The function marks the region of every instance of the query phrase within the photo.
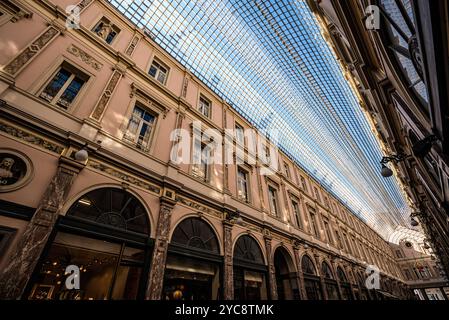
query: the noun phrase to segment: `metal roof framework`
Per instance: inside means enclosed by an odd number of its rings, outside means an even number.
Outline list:
[[[157,43],[245,117],[257,128],[263,132],[274,129],[280,130],[279,147],[357,215],[386,239],[398,225],[406,225],[410,210],[402,194],[396,178],[384,179],[380,173],[379,161],[382,157],[381,148],[360,106],[335,57],[321,34],[318,23],[305,1],[297,0],[125,0],[109,0],[121,13],[137,26],[147,31]]]

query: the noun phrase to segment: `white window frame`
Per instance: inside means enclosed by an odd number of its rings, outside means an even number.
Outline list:
[[[291,175],[290,168],[289,164],[285,161],[283,161],[283,165],[285,173],[285,176],[289,179],[291,179]]]
[[[150,64],[148,71],[149,76],[152,77],[154,80],[163,85],[166,85],[167,83],[170,71],[170,68],[158,58],[155,56]],[[155,68],[157,69],[156,73],[153,77],[150,73],[151,67],[155,64],[153,63],[157,63],[160,67],[157,67]],[[162,71],[161,72],[160,66],[161,67],[165,69],[166,69],[164,81],[162,83],[159,79],[159,77]]]
[[[203,143],[200,137],[194,137],[192,140],[193,147],[191,157],[192,162],[191,163],[191,173],[194,177],[202,180],[206,183],[209,179],[210,173],[209,174],[210,165],[206,162],[203,163],[203,153],[206,147],[206,149],[208,149],[207,144]],[[200,152],[201,162],[200,164],[196,163],[194,163],[194,157],[196,156],[195,151],[196,153],[196,143],[198,143],[199,141],[200,147]],[[197,174],[200,172],[199,168],[201,167],[203,166],[205,167],[204,172],[204,176]],[[208,150],[209,155],[206,156],[211,157],[212,157],[211,150]]]
[[[159,115],[144,105],[136,101],[133,108],[132,108],[130,116],[128,118],[127,124],[124,130],[123,140],[124,140],[133,144],[133,146],[145,152],[149,151],[152,144],[153,138],[155,133]],[[136,134],[129,134],[129,126],[134,115],[134,111],[136,107],[140,108],[146,113],[150,114],[155,118],[152,124],[142,118],[139,118],[139,124],[137,125]],[[140,136],[140,132],[144,124],[148,124],[151,128],[150,134],[148,140],[143,148],[140,148],[137,146],[138,140]]]
[[[237,166],[237,195],[239,199],[246,202],[246,203],[250,203],[250,198],[251,200],[250,193],[250,172],[244,168],[240,166]],[[246,177],[246,199],[240,195],[240,188],[241,186],[240,181],[241,179],[240,178],[239,171],[245,172],[244,173]]]
[[[200,94],[198,101],[198,111],[205,117],[210,119],[212,115],[212,101],[206,97],[202,94]],[[209,110],[208,111],[206,115],[205,110]],[[205,103],[202,102],[204,101]]]
[[[244,127],[238,123],[236,121],[235,124],[235,139],[237,143],[243,146],[245,146],[245,140]],[[238,138],[241,137],[241,140]]]
[[[46,81],[38,92],[37,96],[41,99],[45,100],[46,102],[63,110],[67,111],[72,108],[75,104],[77,100],[81,95],[85,88],[90,78],[90,76],[79,70],[79,69],[65,61],[63,61],[52,75]],[[58,93],[50,100],[40,96],[44,93],[46,88],[54,79],[57,75],[62,69],[64,69],[72,74],[70,76],[66,81],[63,86],[59,89]],[[61,97],[74,79],[76,77],[82,78],[84,82],[80,89],[71,103],[65,108],[62,106],[58,105],[58,102]]]
[[[268,199],[269,203],[270,213],[275,216],[278,217],[279,211],[279,206],[278,189],[272,185],[270,183],[268,186]],[[274,191],[273,196],[271,194],[271,190],[273,190]],[[274,205],[273,202],[273,198],[274,200]]]
[[[290,199],[291,204],[293,213],[294,214],[296,223],[298,228],[301,229],[303,228],[303,223],[301,217],[301,213],[299,201],[295,198],[291,196]],[[296,211],[295,209],[295,204],[297,209]]]

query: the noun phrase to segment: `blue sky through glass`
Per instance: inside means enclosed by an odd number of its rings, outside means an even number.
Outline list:
[[[298,163],[332,193],[346,204],[350,209],[386,238],[399,223],[405,226],[409,211],[395,178],[381,178],[379,161],[383,157],[380,147],[362,111],[333,54],[322,37],[316,21],[305,1],[293,0],[270,1],[254,0],[250,1],[232,0],[166,0],[109,0],[114,6],[135,24],[153,35],[155,41],[257,127],[262,130],[280,129],[280,148]]]

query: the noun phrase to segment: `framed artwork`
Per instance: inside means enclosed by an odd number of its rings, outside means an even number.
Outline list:
[[[54,289],[54,286],[52,285],[36,284],[33,288],[32,292],[29,298],[31,300],[44,300],[51,299],[52,294]]]

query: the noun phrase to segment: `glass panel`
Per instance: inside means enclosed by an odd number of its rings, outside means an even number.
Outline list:
[[[234,252],[234,258],[251,261],[260,264],[264,264],[263,256],[260,248],[257,242],[252,237],[248,236],[240,236],[235,245]]]
[[[219,253],[218,241],[212,228],[205,222],[198,218],[189,218],[182,221],[176,228],[173,233],[171,242],[198,249],[204,250],[211,251],[215,253]]]
[[[157,67],[153,64],[150,68],[149,73],[152,77],[156,77],[157,69]]]
[[[305,279],[304,282],[306,293],[308,300],[322,300],[322,297],[320,284],[318,280]]]
[[[39,97],[43,98],[48,101],[51,102],[53,99],[58,93],[71,75],[71,73],[65,69],[61,69],[45,88]]]
[[[302,272],[306,274],[315,275],[316,275],[316,272],[314,264],[308,256],[303,256],[301,264],[302,264]]]
[[[253,1],[240,1],[232,0],[198,3],[180,0],[167,1],[121,0],[108,0],[116,8],[139,27],[146,31],[157,43],[210,88],[222,99],[230,104],[254,126],[263,132],[278,128],[280,148],[285,152],[335,196],[345,201],[354,214],[359,215],[386,237],[399,224],[404,223],[409,215],[409,209],[398,184],[393,180],[383,179],[378,173],[378,166],[382,151],[359,104],[356,96],[342,73],[337,60],[320,32],[320,27],[306,1],[259,1],[255,7]],[[386,217],[385,212],[392,213]]]
[[[215,300],[220,298],[220,291],[219,268],[216,264],[197,260],[190,258],[180,257],[168,254],[164,280],[162,299],[169,300]]]
[[[58,233],[47,255],[43,260],[43,263],[37,268],[38,272],[33,279],[31,293],[28,298],[34,300],[34,299],[75,300],[101,300],[108,299],[109,291],[111,287],[116,266],[118,262],[120,250],[120,245],[108,242],[62,233]],[[71,290],[66,289],[65,282],[66,281],[65,270],[68,265],[75,265],[79,267],[80,271],[80,290],[73,289]]]
[[[75,77],[71,82],[64,92],[61,96],[57,104],[62,107],[66,109],[68,108],[68,107],[73,101],[81,89],[82,85],[83,86],[84,82],[83,80],[77,77]]]
[[[267,295],[266,278],[264,273],[251,271],[240,268],[234,267],[234,300],[263,300],[267,299]]]
[[[77,217],[94,221],[98,223],[113,227],[136,232],[146,234],[149,232],[149,222],[146,211],[142,204],[131,194],[121,189],[109,188],[101,188],[89,192],[76,201],[68,211],[67,216],[72,215]]]
[[[109,44],[111,44],[113,40],[117,34],[117,32],[113,31],[111,31],[106,38],[105,42],[106,41]]]
[[[328,299],[329,300],[339,300],[340,298],[338,292],[338,288],[336,284],[328,282],[325,283]]]

